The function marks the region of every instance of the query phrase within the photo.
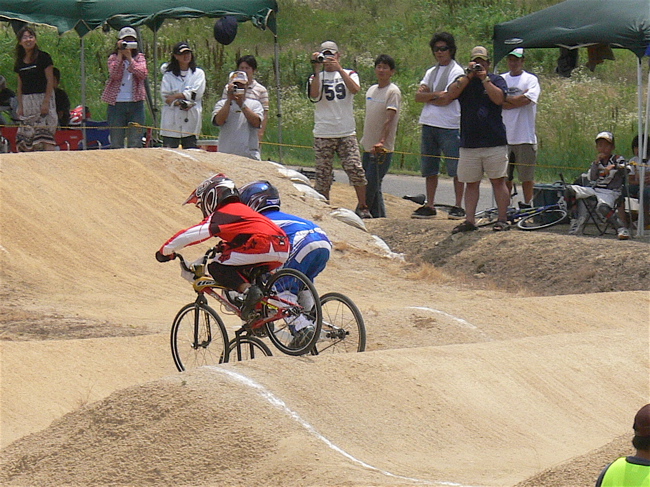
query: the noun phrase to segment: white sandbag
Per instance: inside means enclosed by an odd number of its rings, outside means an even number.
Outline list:
[[[289,179],[294,182],[306,184],[307,185],[312,185],[308,177],[298,171],[289,168],[283,167],[278,167],[277,169],[280,174],[284,177]]]
[[[351,210],[344,208],[338,208],[331,212],[331,216],[347,224],[355,227],[367,232],[367,230],[363,221],[356,213]]]
[[[404,254],[393,252],[383,239],[376,235],[372,235],[375,244],[381,249],[385,256],[391,259],[396,259],[401,261],[405,261]]]
[[[326,198],[311,187],[302,183],[294,182],[293,185],[294,187],[306,196],[313,198],[317,200],[327,202]]]

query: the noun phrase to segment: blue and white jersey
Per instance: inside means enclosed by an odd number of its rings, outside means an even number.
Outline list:
[[[325,268],[331,252],[332,245],[324,231],[313,222],[296,216],[279,211],[263,211],[263,215],[270,219],[286,233],[290,240],[290,255],[283,267],[296,269],[303,273],[312,280]]]

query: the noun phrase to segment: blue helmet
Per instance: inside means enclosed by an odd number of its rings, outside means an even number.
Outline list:
[[[278,210],[280,209],[281,203],[279,192],[277,188],[268,181],[254,181],[240,188],[240,196],[241,202],[247,205],[256,211],[260,212],[273,209]]]

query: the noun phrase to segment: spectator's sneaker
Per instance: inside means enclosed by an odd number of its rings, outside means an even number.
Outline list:
[[[248,322],[253,318],[254,314],[255,308],[262,298],[263,294],[260,288],[256,285],[252,285],[246,290],[244,301],[241,310],[241,317],[243,321]]]
[[[523,202],[520,201],[518,204],[519,209],[528,209],[532,208],[532,206],[531,204],[527,204]]]
[[[581,234],[583,230],[586,222],[586,217],[584,216],[579,216],[576,218],[571,220],[570,224],[569,235],[576,235]]]
[[[360,218],[365,219],[371,219],[373,218],[367,206],[359,206],[356,211],[356,213]]]
[[[425,205],[423,205],[412,213],[411,218],[418,219],[424,219],[433,218],[437,213],[436,209]]]
[[[458,220],[463,219],[467,216],[465,210],[459,207],[455,206],[454,206],[449,209],[448,214],[448,219],[454,220]]]
[[[630,235],[628,229],[624,227],[622,227],[617,230],[618,235],[618,239],[621,240],[626,240],[630,239]]]
[[[298,349],[303,347],[313,338],[315,330],[314,326],[310,324],[299,330],[295,333],[295,335],[289,344],[289,348]]]

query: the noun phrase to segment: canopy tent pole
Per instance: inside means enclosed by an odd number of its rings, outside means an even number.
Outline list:
[[[158,114],[158,105],[157,107],[158,99],[158,88],[157,81],[159,72],[158,69],[158,64],[157,49],[158,41],[157,34],[158,30],[157,29],[153,31],[154,35],[153,44],[153,68],[154,89],[154,93],[152,99],[152,109],[154,113]],[[155,121],[156,116],[154,116]]]
[[[645,123],[643,123],[643,80],[642,59],[639,56],[637,70],[638,92],[638,122],[639,146],[639,156],[641,163],[638,168],[639,182],[639,208],[637,224],[637,236],[642,237],[645,232],[644,209],[645,201],[644,194],[645,178],[648,150],[647,142],[650,119],[650,69],[648,75],[648,90],[645,109]]]
[[[85,58],[85,41],[83,35],[80,39],[80,51],[81,73],[81,96],[82,116],[81,120],[82,132],[82,139],[83,149],[86,150],[87,148],[86,119],[87,115],[86,110],[86,81]]]
[[[283,151],[282,128],[281,87],[280,78],[279,55],[279,49],[278,36],[274,32],[274,63],[276,83],[277,122],[278,136],[279,162],[283,163]]]

